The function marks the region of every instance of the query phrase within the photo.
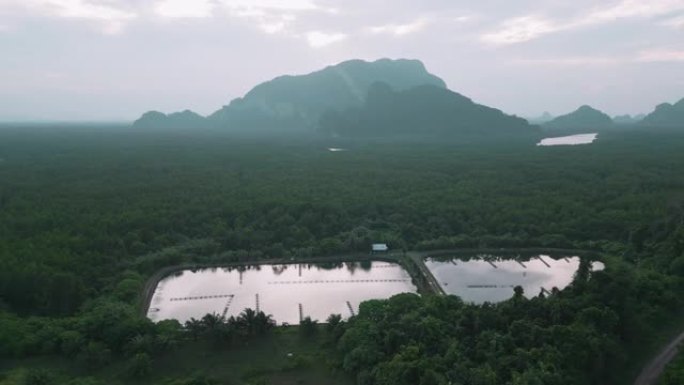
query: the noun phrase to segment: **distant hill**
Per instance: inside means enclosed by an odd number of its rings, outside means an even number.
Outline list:
[[[198,114],[189,110],[185,110],[185,111],[173,113],[167,115],[157,111],[149,111],[142,115],[142,117],[135,121],[133,125],[136,127],[145,128],[198,128],[207,127],[209,123],[205,118]]]
[[[314,131],[321,115],[329,109],[343,110],[347,108],[362,105],[369,88],[374,82],[384,82],[399,90],[427,84],[446,89],[445,81],[428,72],[422,62],[415,60],[401,59],[397,60],[381,59],[373,62],[358,60],[346,61],[306,75],[282,76],[256,86],[243,97],[238,98],[206,118],[206,122],[202,124],[239,131],[271,130],[280,131]],[[176,127],[186,124],[199,124],[201,116],[178,116],[172,114],[165,117],[156,112],[148,112],[134,124],[142,128],[151,125],[158,127],[167,124]]]
[[[654,111],[646,116],[642,121],[642,125],[657,127],[684,127],[684,99],[683,99],[673,105],[668,103],[659,104]]]
[[[376,83],[370,89],[365,103],[360,107],[354,107],[342,112],[330,110],[323,115],[320,122],[320,130],[328,134],[349,137],[376,137],[402,135],[426,135],[435,136],[471,135],[480,136],[505,133],[535,132],[534,128],[524,119],[504,114],[499,110],[475,103],[467,97],[438,86],[425,85],[403,90],[394,90],[390,85],[383,83]]]
[[[544,124],[543,127],[549,129],[562,129],[585,130],[595,130],[605,128],[611,126],[613,123],[612,119],[606,114],[587,105],[583,105],[572,113],[560,116]]]
[[[526,119],[532,124],[541,124],[545,123],[554,119],[554,117],[547,111],[545,111],[541,116],[533,117]]]
[[[632,116],[628,114],[624,114],[626,115],[621,115],[613,117],[613,123],[617,124],[626,125],[630,125],[639,123],[645,116],[646,115],[642,114]]]
[[[306,75],[292,76],[282,76],[256,86],[242,98],[235,99],[227,106],[208,117],[219,125],[245,129],[276,129],[313,130],[323,112],[330,109],[342,110],[350,107],[362,105],[369,88],[374,82],[384,82],[399,90],[407,89],[419,85],[427,84],[446,89],[444,81],[428,72],[419,60],[398,60],[382,59],[372,62],[354,60],[343,62]]]

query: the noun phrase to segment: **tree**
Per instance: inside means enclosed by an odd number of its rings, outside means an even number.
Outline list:
[[[191,318],[191,319],[185,322],[185,328],[190,334],[195,341],[197,340],[199,336],[204,330],[204,325],[202,321],[194,318]]]
[[[308,316],[306,317],[300,321],[300,323],[299,327],[301,335],[305,337],[310,337],[317,333],[318,326],[318,322],[315,320],[313,320]]]
[[[137,353],[129,360],[127,369],[127,373],[129,377],[137,379],[143,378],[149,375],[151,369],[151,365],[152,361],[150,357],[147,353]]]
[[[80,352],[77,357],[78,361],[82,363],[87,369],[97,369],[105,365],[110,360],[111,352],[102,342],[90,341]]]
[[[25,372],[23,380],[23,385],[52,385],[54,382],[54,375],[50,372],[45,370],[39,369],[30,369]]]

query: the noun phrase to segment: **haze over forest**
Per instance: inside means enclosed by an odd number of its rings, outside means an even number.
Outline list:
[[[683,385],[684,377],[684,181],[684,0],[471,1],[459,0],[0,0],[0,385]]]
[[[666,101],[672,103],[681,99],[684,82],[684,2],[677,0],[638,1],[634,0],[552,2],[537,1],[476,3],[461,1],[397,2],[386,0],[372,2],[305,0],[278,2],[263,0],[202,0],[194,1],[162,0],[145,3],[131,0],[3,0],[0,4],[0,80],[0,121],[81,120],[115,120],[132,121],[151,108],[167,113],[188,108],[206,116],[246,93],[255,85],[283,74],[305,74],[349,59],[420,58],[431,72],[439,75],[453,91],[466,95],[477,103],[497,108],[507,113],[527,117],[540,116],[545,110],[557,117],[587,104],[612,116],[652,112],[654,106]]]

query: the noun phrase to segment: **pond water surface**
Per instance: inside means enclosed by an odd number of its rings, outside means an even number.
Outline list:
[[[539,295],[542,289],[550,291],[554,288],[562,289],[571,283],[579,264],[579,257],[561,257],[555,259],[547,255],[537,255],[525,261],[484,255],[479,255],[472,259],[466,260],[456,258],[450,259],[429,259],[425,261],[427,267],[447,294],[457,295],[467,302],[477,303],[505,301],[514,295],[514,287],[520,285],[524,290],[524,295],[529,298]],[[592,262],[592,271],[602,270],[605,266],[600,262]]]
[[[598,133],[591,133],[589,134],[580,134],[568,136],[560,137],[555,137],[542,139],[536,146],[548,146],[571,145],[591,144],[597,139]]]
[[[246,308],[258,309],[273,316],[277,323],[298,324],[301,316],[324,322],[330,314],[341,314],[345,319],[356,313],[361,302],[372,299],[384,299],[400,293],[417,291],[408,273],[399,265],[385,262],[350,262],[345,263],[322,265],[299,264],[279,265],[265,265],[231,269],[225,268],[204,269],[195,271],[186,270],[162,279],[157,286],[151,301],[147,317],[154,321],[173,319],[184,322],[192,318],[200,318],[208,313],[230,316],[236,316]]]

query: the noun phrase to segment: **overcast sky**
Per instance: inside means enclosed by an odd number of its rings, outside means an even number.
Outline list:
[[[132,120],[148,109],[170,112],[188,108],[203,114],[211,113],[257,84],[282,74],[303,74],[347,59],[414,58],[422,60],[431,72],[443,78],[450,88],[480,102],[520,116],[536,116],[545,111],[560,115],[585,103],[614,114],[650,112],[657,103],[676,101],[684,97],[684,0],[487,0],[469,1],[447,0],[290,0],[0,0],[0,120]]]

